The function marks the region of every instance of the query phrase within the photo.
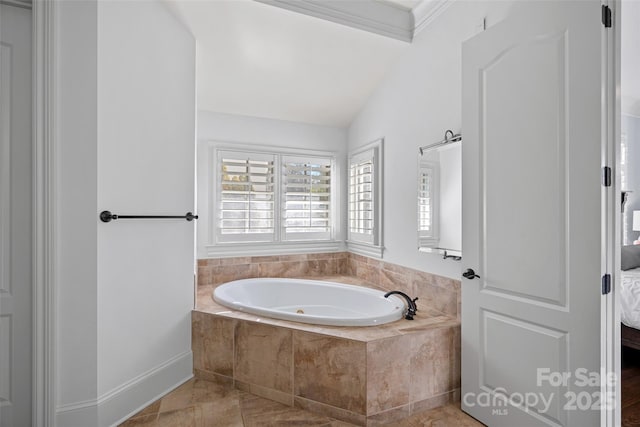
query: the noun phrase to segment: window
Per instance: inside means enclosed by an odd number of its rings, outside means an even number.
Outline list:
[[[283,157],[283,205],[282,218],[284,240],[319,239],[330,239],[332,230],[331,215],[331,174],[332,164],[331,159],[317,158],[313,159],[296,157]]]
[[[219,204],[217,229],[218,233],[218,240],[222,242],[241,241],[273,241],[275,237],[275,213],[274,170],[275,156],[252,153],[238,153],[221,151],[219,155]]]
[[[418,225],[419,247],[430,246],[436,245],[438,241],[438,202],[437,197],[438,191],[436,191],[439,185],[439,163],[422,161],[419,168],[418,197]]]
[[[348,219],[348,248],[354,252],[369,256],[381,257],[382,251],[382,199],[381,195],[382,181],[382,140],[378,140],[349,155]]]
[[[360,159],[355,159],[350,163],[349,184],[349,217],[350,231],[363,240],[372,241],[373,229],[373,222],[374,216],[373,205],[374,201],[373,192],[373,168],[374,164],[373,153],[367,153],[367,157]]]
[[[212,206],[215,217],[213,224],[213,245],[220,249],[209,250],[211,254],[224,250],[226,244],[251,243],[250,248],[262,247],[254,245],[266,244],[277,245],[287,243],[328,241],[333,239],[335,234],[335,219],[333,199],[335,157],[329,153],[321,156],[314,152],[308,155],[297,149],[294,153],[259,152],[250,148],[239,150],[213,147],[213,189]]]

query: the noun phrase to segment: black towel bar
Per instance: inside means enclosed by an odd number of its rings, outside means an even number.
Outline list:
[[[198,215],[194,215],[192,212],[188,212],[184,215],[180,216],[169,216],[147,215],[121,215],[113,214],[109,211],[105,210],[100,213],[99,217],[101,221],[106,223],[113,220],[122,219],[185,219],[188,221],[193,221],[194,219],[198,219]]]

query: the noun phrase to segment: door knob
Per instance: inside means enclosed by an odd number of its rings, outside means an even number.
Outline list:
[[[480,278],[480,276],[476,274],[474,270],[472,269],[468,269],[461,275],[466,278],[470,280],[476,278]]]

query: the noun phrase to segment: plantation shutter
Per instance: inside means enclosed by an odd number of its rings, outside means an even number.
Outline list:
[[[283,178],[283,188],[282,197],[283,201],[282,218],[283,240],[308,240],[331,239],[332,229],[331,195],[332,177],[332,160],[328,158],[304,158],[283,156],[282,160]]]
[[[349,223],[350,239],[370,243],[374,243],[375,216],[374,183],[374,154],[373,150],[368,150],[351,158],[349,164]]]
[[[218,155],[218,179],[219,187],[217,239],[221,242],[241,241],[252,242],[265,242],[273,241],[275,237],[275,207],[274,174],[275,156],[266,154],[220,151]]]
[[[433,162],[421,162],[419,170],[418,195],[418,216],[419,246],[432,246],[436,244],[438,240],[438,211],[437,188],[439,184],[439,173],[438,164]]]

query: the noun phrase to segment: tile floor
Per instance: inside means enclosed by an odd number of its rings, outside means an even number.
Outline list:
[[[353,427],[351,424],[261,398],[233,388],[232,384],[225,384],[194,378],[152,404],[123,423],[120,427],[144,426],[149,427],[273,427],[283,426],[302,427],[307,426],[330,427]],[[401,427],[480,427],[484,425],[465,414],[456,406],[448,405],[387,425]]]

